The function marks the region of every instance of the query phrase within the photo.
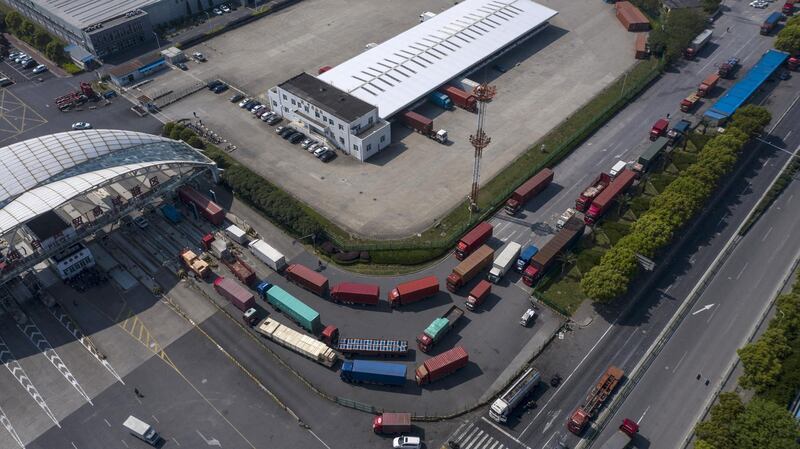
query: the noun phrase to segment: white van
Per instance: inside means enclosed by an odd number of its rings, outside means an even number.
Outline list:
[[[160,441],[160,437],[153,427],[133,416],[129,416],[122,425],[130,431],[130,433],[138,438],[154,446]]]
[[[627,163],[624,161],[620,160],[612,167],[609,173],[609,174],[613,179],[617,176],[627,167]]]

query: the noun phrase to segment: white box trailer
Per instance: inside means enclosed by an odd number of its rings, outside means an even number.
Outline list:
[[[325,366],[330,367],[334,365],[338,357],[336,352],[324,343],[288,327],[270,318],[266,318],[257,326],[256,330],[263,335],[273,341]]]
[[[250,242],[248,246],[252,254],[275,271],[280,271],[285,268],[286,264],[284,255],[272,247],[261,239],[257,239]]]
[[[468,78],[463,78],[459,79],[455,79],[450,82],[450,84],[468,93],[473,94],[475,89],[479,84],[479,83]]]
[[[227,242],[221,239],[217,238],[209,244],[209,250],[216,258],[221,259],[228,256],[228,246]]]
[[[246,245],[249,239],[245,231],[235,225],[231,225],[225,229],[226,234],[234,241],[242,245]]]
[[[144,441],[154,446],[158,444],[160,437],[153,427],[137,418],[131,415],[124,421],[123,426],[128,429],[131,434]]]
[[[521,244],[514,242],[509,242],[501,252],[494,260],[493,266],[488,275],[488,280],[494,283],[498,283],[516,261],[519,256],[521,249]]]

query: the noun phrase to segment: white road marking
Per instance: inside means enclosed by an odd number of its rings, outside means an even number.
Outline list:
[[[314,436],[318,441],[328,449],[331,449],[325,442],[310,429],[308,429],[308,432]]]
[[[489,449],[495,449],[495,448],[499,443],[499,441],[495,441]],[[503,447],[501,444],[501,448]]]
[[[484,430],[482,429],[477,428],[475,429],[479,431],[473,435],[467,440],[465,440],[464,447],[465,445],[465,449],[469,449],[469,446],[484,434]]]
[[[8,432],[19,446],[24,449],[25,446],[3,410],[0,407],[0,423],[5,427]]]
[[[0,337],[0,361],[8,370],[36,402],[49,418],[61,429],[60,423],[50,409],[24,370],[6,344]]]
[[[160,423],[160,422],[156,417],[155,415],[151,415],[151,416],[154,420],[156,423]]]
[[[174,441],[177,446],[181,446],[179,442],[173,437],[172,440]]]
[[[641,424],[646,414],[649,410],[650,406],[648,406],[640,417],[636,422],[639,424]]]
[[[108,420],[104,418],[103,420],[110,429],[111,425]]]
[[[772,225],[765,234],[763,238],[762,237],[762,242],[766,241],[767,238],[773,229]]]
[[[675,366],[673,370],[673,373],[675,373],[679,366],[681,364],[685,357],[688,353],[688,351],[685,351],[681,358],[680,358],[678,362]]]
[[[74,447],[72,448],[78,449],[77,445],[73,442],[71,442],[71,445]]]
[[[490,437],[488,433],[486,435],[485,433],[482,439],[478,440],[474,447],[475,449],[479,449],[481,445],[485,442],[487,438],[491,438]],[[468,447],[464,449],[470,449],[470,447]]]
[[[482,416],[481,419],[506,436],[527,449],[531,449],[531,448],[523,443],[518,439],[514,437],[503,429],[498,426],[490,421],[484,416]]]
[[[692,314],[693,316],[698,314],[704,311],[711,309],[716,304],[708,304],[693,312]]]
[[[783,139],[785,139],[783,140],[787,139],[792,132],[792,130],[791,130],[787,131],[787,132]]]
[[[546,423],[543,429],[542,434],[546,433],[548,429],[552,426],[553,422],[558,416],[561,411],[561,409],[558,410],[553,412],[551,417],[550,418]]]
[[[792,200],[794,196],[794,194],[793,194],[787,199],[786,203],[788,206],[788,202],[789,204]]]
[[[744,266],[742,268],[736,277],[737,280],[739,280],[742,275],[745,271],[749,263],[750,262],[745,262]]]
[[[545,443],[543,447],[549,447],[549,444],[552,440],[558,433],[559,432],[555,432]]]
[[[126,448],[130,447],[129,446],[124,440],[121,440],[121,441]]]

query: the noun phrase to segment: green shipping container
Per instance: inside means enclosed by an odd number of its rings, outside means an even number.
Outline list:
[[[441,332],[446,329],[449,324],[448,318],[441,317],[434,320],[425,330],[425,334],[431,337],[435,341],[438,337]]]
[[[278,286],[272,286],[267,292],[267,300],[271,305],[285,314],[294,320],[302,327],[314,335],[321,329],[320,314]]]
[[[669,139],[665,137],[659,137],[657,140],[650,144],[650,145],[643,153],[639,158],[637,162],[643,166],[644,170],[648,170],[651,164],[664,150],[668,146]]]

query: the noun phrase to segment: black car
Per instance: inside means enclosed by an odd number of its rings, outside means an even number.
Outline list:
[[[337,156],[335,152],[329,150],[322,154],[319,159],[323,162],[326,163],[336,158]]]
[[[248,103],[247,101],[243,107],[243,109],[249,110],[249,109],[254,106],[259,102],[255,100],[249,100]]]
[[[306,138],[306,137],[302,132],[298,132],[294,134],[288,139],[290,143],[295,144],[297,144]]]
[[[242,94],[235,94],[228,100],[232,103],[236,103],[244,99],[244,95]]]
[[[245,109],[251,112],[258,106],[262,105],[260,102],[256,101],[255,101],[249,106]]]
[[[273,116],[269,118],[266,122],[267,124],[271,126],[276,124],[282,121],[282,117],[281,117],[277,115],[273,115]]]
[[[217,79],[212,81],[207,84],[207,88],[210,90],[212,90],[219,86],[224,84],[223,82]]]
[[[223,83],[223,84],[218,85],[212,89],[212,92],[216,94],[219,94],[225,91],[229,88],[229,86]]]
[[[292,129],[289,130],[291,131],[284,133],[281,134],[284,140],[288,140],[293,136],[298,133],[296,130]]]
[[[40,64],[35,60],[31,59],[24,64],[23,64],[22,68],[27,69],[35,67]]]
[[[296,132],[293,128],[287,127],[284,128],[284,129],[279,132],[277,134],[285,139],[287,139],[289,134]]]

